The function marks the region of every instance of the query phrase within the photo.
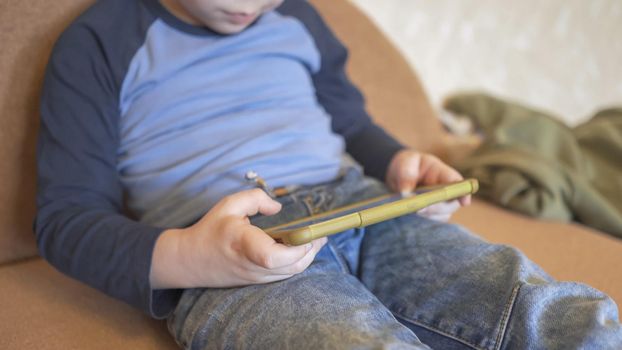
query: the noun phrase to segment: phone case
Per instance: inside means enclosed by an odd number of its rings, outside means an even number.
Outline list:
[[[310,224],[303,227],[290,228],[306,221],[317,221],[360,206],[364,206],[385,200],[392,195],[379,197],[332,210],[322,214],[304,218],[270,228],[264,231],[274,238],[288,245],[300,245],[308,243],[315,239],[344,231],[349,229],[367,226],[417,211],[433,204],[454,199],[477,192],[479,185],[477,179],[469,179],[455,183],[425,188],[425,192],[408,197],[389,203],[383,204],[341,216]]]

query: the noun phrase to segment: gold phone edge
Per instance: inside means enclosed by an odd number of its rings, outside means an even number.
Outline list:
[[[334,209],[321,214],[303,218],[269,228],[265,230],[272,238],[279,239],[287,244],[294,245],[300,245],[308,243],[315,239],[330,235],[341,231],[341,227],[336,227],[334,223],[343,221],[343,217],[334,218],[323,222],[309,225],[305,227],[291,230],[278,232],[279,228],[289,226],[312,219],[319,219],[356,207],[361,206],[391,197],[394,194],[388,194]],[[461,193],[455,197],[441,200],[429,203],[419,203],[424,205],[412,211],[416,211],[426,206],[447,200],[460,197],[478,192],[479,184],[476,179],[469,178],[452,184],[421,187],[421,189],[425,189],[429,191],[409,198],[405,198],[405,200],[414,200],[418,197],[419,200],[426,195],[430,195],[435,189],[440,188],[463,186],[466,184],[470,184],[470,189]],[[381,215],[382,219],[374,219],[374,222],[369,222],[362,217],[367,213],[372,213],[375,211],[381,211],[381,206],[396,204],[392,202],[373,208],[369,208],[356,213],[349,214],[344,217],[349,217],[356,215],[360,218],[358,226],[350,226],[347,228],[352,228],[361,227],[400,216],[405,214],[400,213],[396,215],[392,216],[393,212],[386,215]],[[415,204],[405,203],[402,204],[407,206]],[[445,189],[444,194],[448,193]]]

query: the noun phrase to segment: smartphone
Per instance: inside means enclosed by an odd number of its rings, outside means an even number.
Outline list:
[[[459,182],[447,184],[417,188],[414,193],[406,196],[390,194],[355,203],[316,215],[303,218],[266,229],[266,233],[276,240],[289,245],[300,245],[308,243],[318,238],[342,232],[349,229],[367,226],[414,212],[434,204],[459,198],[477,192],[479,185],[477,179],[467,179]]]

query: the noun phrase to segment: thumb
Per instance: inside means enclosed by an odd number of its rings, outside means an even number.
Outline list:
[[[240,192],[234,194],[226,197],[222,201],[222,210],[239,217],[248,217],[260,213],[264,215],[273,215],[277,213],[281,210],[281,204],[273,199],[260,189],[253,189]]]
[[[305,245],[295,246],[287,246],[277,242],[263,231],[256,227],[250,226],[243,236],[242,246],[245,254],[248,259],[255,264],[264,268],[273,269],[282,267],[293,264],[300,260],[310,251],[313,246],[311,243]]]

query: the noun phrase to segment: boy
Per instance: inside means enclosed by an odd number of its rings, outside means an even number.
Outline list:
[[[389,191],[381,182],[363,176],[359,165],[343,154],[345,150],[372,176],[384,180],[392,191],[409,191],[419,184],[438,184],[462,179],[458,173],[432,156],[407,150],[371,122],[364,110],[363,99],[344,74],[346,51],[307,2],[299,0],[102,0],[78,18],[59,40],[50,61],[42,99],[42,124],[38,153],[39,177],[38,212],[35,229],[42,254],[61,270],[159,318],[168,318],[169,328],[179,344],[187,348],[351,348],[355,347],[438,348],[617,348],[622,336],[614,303],[600,293],[581,285],[556,283],[514,249],[488,244],[460,228],[414,215],[317,240],[307,246],[289,247],[274,242],[260,229]],[[260,190],[249,190],[243,175],[252,168],[274,186],[300,185],[300,189],[275,201]],[[426,215],[444,220],[459,206],[452,203],[430,209]],[[123,215],[124,201],[134,218]]]

